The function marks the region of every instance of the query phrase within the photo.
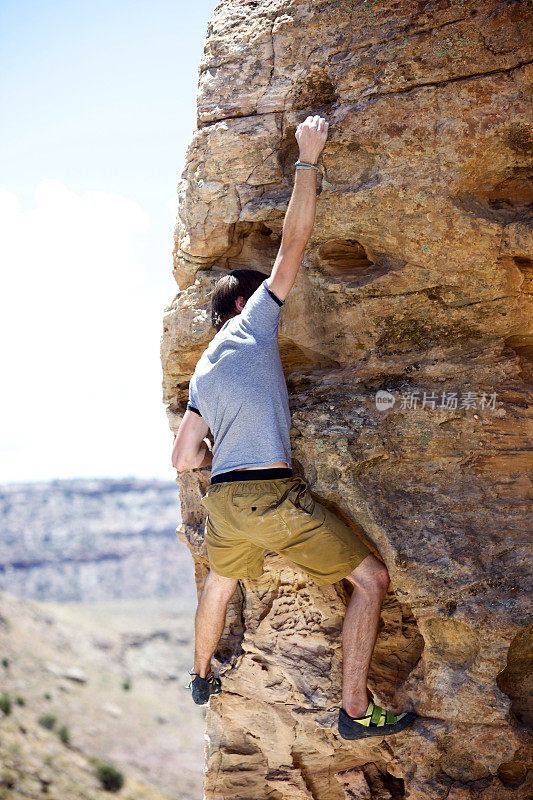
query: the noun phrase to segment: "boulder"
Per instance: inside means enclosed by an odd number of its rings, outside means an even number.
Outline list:
[[[307,481],[316,498],[337,513],[385,559],[391,577],[368,681],[377,701],[395,710],[412,708],[421,716],[407,733],[352,744],[339,738],[333,706],[340,703],[341,627],[350,588],[344,581],[321,589],[282,557],[267,551],[263,577],[238,583],[217,655],[224,691],[211,699],[206,718],[205,798],[211,800],[333,800],[364,799],[457,800],[529,799],[527,726],[531,721],[531,630],[525,594],[530,578],[527,567],[528,408],[531,404],[532,149],[531,88],[533,80],[531,3],[460,0],[444,3],[342,0],[326,2],[222,0],[209,21],[198,83],[198,121],[178,188],[179,210],[175,233],[174,272],[180,290],[165,312],[161,350],[164,394],[171,429],[175,433],[186,405],[189,376],[212,335],[209,310],[211,291],[220,275],[241,266],[269,273],[278,250],[298,156],[295,127],[310,114],[329,120],[329,136],[319,160],[316,220],[297,281],[283,308],[279,341],[291,402],[293,469]],[[210,478],[207,470],[179,476],[183,520],[177,534],[191,548],[199,591],[208,572],[201,499]]]

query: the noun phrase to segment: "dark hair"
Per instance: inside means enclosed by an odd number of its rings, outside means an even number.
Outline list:
[[[246,302],[268,275],[256,270],[248,269],[237,269],[221,277],[216,283],[211,302],[211,313],[212,325],[217,331],[232,317],[238,314],[235,303],[238,297],[242,296]]]

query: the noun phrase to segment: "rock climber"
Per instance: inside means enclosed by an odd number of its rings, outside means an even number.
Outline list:
[[[210,569],[200,595],[195,618],[195,652],[189,685],[194,702],[202,705],[221,690],[221,681],[211,670],[211,660],[224,629],[227,607],[240,579],[257,579],[262,574],[264,550],[276,551],[306,572],[319,587],[345,579],[353,586],[342,629],[343,676],[342,699],[337,722],[339,733],[346,740],[397,733],[410,725],[416,715],[411,712],[396,714],[377,705],[367,691],[367,673],[377,634],[381,606],[390,581],[387,568],[352,531],[329,510],[313,499],[304,479],[293,474],[291,464],[289,400],[278,347],[278,329],[282,308],[294,283],[315,221],[317,161],[326,141],[329,124],[322,116],[308,116],[295,130],[299,151],[292,194],[285,216],[281,243],[270,277],[256,270],[237,269],[218,279],[211,300],[212,324],[217,332],[201,356],[190,381],[188,403],[173,445],[172,463],[179,473],[211,466],[211,478],[202,502],[207,511],[205,537]]]

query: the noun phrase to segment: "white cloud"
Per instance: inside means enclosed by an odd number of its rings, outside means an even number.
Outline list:
[[[171,436],[161,398],[161,371],[159,351],[163,309],[169,300],[169,286],[152,281],[150,273],[149,218],[139,205],[124,197],[96,190],[77,195],[58,180],[43,180],[36,186],[34,207],[22,208],[15,194],[0,188],[0,258],[2,281],[0,316],[2,392],[0,442],[0,482],[75,476],[157,475],[172,479],[175,474],[170,464]]]

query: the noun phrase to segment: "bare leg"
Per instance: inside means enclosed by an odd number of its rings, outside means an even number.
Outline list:
[[[363,561],[346,579],[352,583],[354,588],[345,616],[342,635],[343,663],[342,706],[351,717],[361,717],[368,707],[367,682],[367,674],[377,634],[381,606],[388,587],[389,577],[386,566],[373,555],[369,555]]]
[[[229,578],[218,575],[211,570],[207,577],[201,592],[195,617],[195,650],[193,671],[203,678],[209,673],[211,658],[216,648],[224,630],[227,605],[237,586],[237,579]]]

